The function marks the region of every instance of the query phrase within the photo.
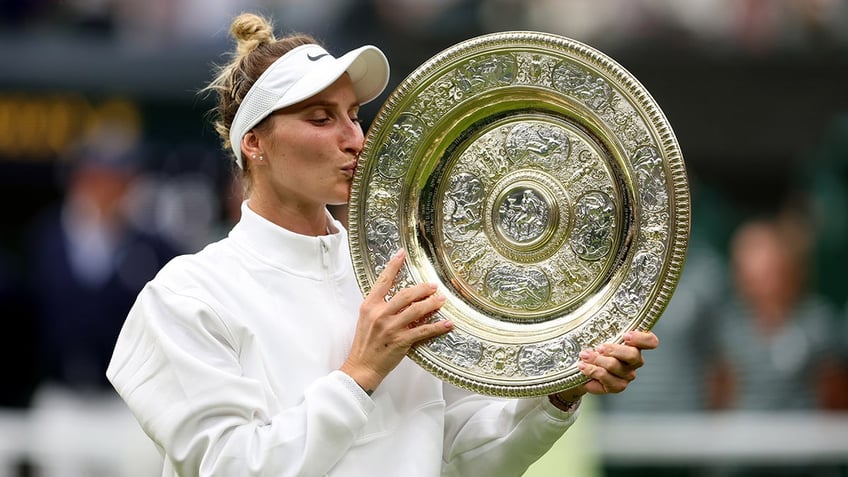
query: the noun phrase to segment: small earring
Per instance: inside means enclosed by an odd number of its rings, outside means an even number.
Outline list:
[[[264,156],[260,155],[258,159],[261,161],[264,160]]]
[[[252,156],[253,159],[256,159],[257,157],[256,153],[255,155],[254,153]]]

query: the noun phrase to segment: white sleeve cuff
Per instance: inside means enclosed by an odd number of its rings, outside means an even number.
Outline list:
[[[339,370],[331,372],[330,377],[345,388],[357,401],[364,412],[369,413],[374,409],[375,405],[374,401],[370,397],[354,379],[347,374]]]

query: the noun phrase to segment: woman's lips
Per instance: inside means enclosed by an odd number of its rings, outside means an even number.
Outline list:
[[[351,162],[345,165],[342,169],[346,174],[353,175],[356,169],[357,165],[357,161],[351,161]]]

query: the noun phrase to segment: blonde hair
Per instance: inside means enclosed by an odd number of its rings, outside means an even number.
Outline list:
[[[232,154],[231,148],[241,145],[230,145],[229,134],[234,117],[246,94],[263,72],[275,61],[289,51],[301,45],[318,43],[313,37],[303,34],[293,34],[279,39],[275,37],[272,22],[263,16],[251,13],[243,13],[236,16],[230,27],[229,33],[236,41],[236,49],[228,64],[217,66],[215,77],[201,92],[206,93],[215,93],[217,97],[217,104],[212,110],[214,128],[220,137],[223,148]],[[248,161],[244,161],[242,178],[248,178]]]

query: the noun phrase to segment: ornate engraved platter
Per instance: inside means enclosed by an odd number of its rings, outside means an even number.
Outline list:
[[[649,330],[658,320],[676,286],[685,257],[689,235],[690,206],[686,173],[681,151],[665,116],[643,86],[627,71],[599,51],[568,38],[537,32],[507,32],[478,37],[451,47],[426,62],[403,81],[385,103],[372,123],[353,183],[349,211],[350,240],[355,273],[365,294],[396,249],[407,248],[408,258],[393,290],[427,281],[439,283],[448,300],[433,320],[451,319],[456,325],[451,333],[415,346],[408,355],[419,365],[448,382],[483,394],[516,397],[550,394],[586,382],[576,366],[579,350],[605,342],[621,342],[629,329]]]

